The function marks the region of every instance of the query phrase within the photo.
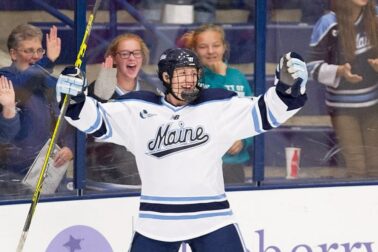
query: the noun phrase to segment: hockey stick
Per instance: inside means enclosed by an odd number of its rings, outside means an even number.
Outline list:
[[[40,172],[33,196],[31,202],[29,210],[17,248],[16,252],[22,252],[27,236],[36,207],[39,200],[46,171],[49,161],[52,152],[55,145],[60,132],[61,127],[61,123],[65,114],[69,104],[70,97],[69,95],[65,95],[61,109],[49,144],[42,168]],[[101,0],[96,0],[93,8],[92,12],[89,17],[86,28],[80,47],[75,63],[76,67],[80,68],[83,58],[85,54],[89,37],[96,14],[100,4]]]

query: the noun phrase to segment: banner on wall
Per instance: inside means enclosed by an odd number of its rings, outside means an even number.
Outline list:
[[[245,241],[250,251],[259,252],[369,252],[378,251],[378,186],[352,186],[344,187],[244,191],[227,192],[233,212],[236,216]],[[110,252],[127,251],[133,232],[133,228],[138,208],[138,197],[126,197],[124,198],[113,198],[42,203],[39,205],[29,232],[24,251],[44,251],[48,252],[73,251],[77,252],[94,251]],[[29,205],[0,205],[0,238],[2,251],[15,251]],[[189,252],[189,247],[182,250]]]

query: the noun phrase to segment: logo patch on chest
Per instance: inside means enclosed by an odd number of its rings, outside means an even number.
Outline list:
[[[185,127],[183,122],[179,122],[178,128],[174,128],[171,123],[160,126],[157,131],[155,138],[149,141],[147,146],[148,150],[147,154],[160,158],[173,153],[180,151],[186,150],[190,148],[194,148],[201,145],[205,144],[210,139],[209,134],[206,133],[204,127],[200,126],[194,127],[196,128]]]

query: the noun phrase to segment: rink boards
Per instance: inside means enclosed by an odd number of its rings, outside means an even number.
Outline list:
[[[250,251],[259,252],[309,252],[316,251],[365,252],[378,251],[378,186],[351,186],[347,187],[335,187],[263,190],[228,192],[229,201],[235,214],[247,245]],[[99,251],[103,252],[112,251],[127,251],[138,207],[138,197],[115,198],[80,200],[39,203],[32,222],[25,246],[24,252],[44,251],[53,252],[66,251]],[[15,251],[30,204],[0,205],[0,231],[1,251]]]

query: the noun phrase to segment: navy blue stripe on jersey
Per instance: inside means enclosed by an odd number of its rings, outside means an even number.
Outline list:
[[[71,118],[73,120],[77,120],[79,119],[79,115],[84,105],[84,104],[86,97],[84,94],[78,94],[80,95],[71,97],[71,99],[74,103],[69,105],[66,112],[65,116],[67,116]],[[62,104],[63,103],[59,104],[61,106]]]
[[[260,96],[260,97],[258,101],[258,106],[259,108],[261,121],[263,130],[268,130],[272,129],[272,127],[269,122],[267,116],[267,109],[266,104],[264,98],[264,96]],[[254,117],[255,126],[256,131],[259,133],[264,132],[258,127],[256,127],[258,124],[258,115],[255,114],[258,112],[254,111],[253,112],[254,114],[253,119]]]
[[[298,97],[293,97],[290,95],[283,94],[280,92],[278,92],[276,91],[281,100],[286,104],[288,108],[287,111],[294,110],[300,108],[304,106],[307,100],[307,94],[302,95]]]
[[[196,212],[207,211],[220,210],[227,209],[230,207],[229,203],[226,199],[225,201],[217,202],[202,203],[190,204],[167,204],[145,203],[140,203],[140,211],[149,211],[161,213],[185,213]]]
[[[87,129],[83,130],[84,132],[90,134],[96,131],[100,126],[103,122],[102,118],[100,114],[99,110],[96,110],[96,118],[95,122],[91,125]]]
[[[148,213],[139,213],[139,218],[146,218],[164,220],[186,220],[197,219],[214,217],[225,216],[230,216],[233,214],[231,210],[225,210],[227,211],[212,212],[196,214],[184,214],[176,215],[178,214],[172,215],[163,215]]]
[[[235,92],[220,88],[212,88],[208,89],[201,89],[199,97],[189,105],[198,105],[202,103],[219,100],[229,99],[238,95]]]
[[[92,134],[94,137],[99,138],[104,135],[106,134],[106,129],[105,122],[103,122],[100,128]]]
[[[111,125],[109,122],[107,115],[104,110],[101,106],[98,106],[98,108],[102,113],[102,119],[103,123],[102,123],[100,128],[93,133],[94,136],[99,139],[103,139],[108,138],[112,136],[113,132]],[[101,135],[100,133],[101,131]]]
[[[113,133],[113,130],[111,126],[111,122],[110,124],[109,121],[108,115],[100,105],[99,107],[102,113],[103,117],[103,121],[105,121],[105,125],[107,129],[107,133],[101,138],[108,138],[112,137]]]
[[[220,195],[206,196],[180,197],[173,197],[155,196],[141,195],[140,202],[141,200],[141,207],[139,215],[140,218],[148,218],[164,220],[183,220],[205,218],[232,215],[225,193]]]
[[[140,100],[156,104],[160,105],[162,104],[161,100],[162,96],[160,96],[152,92],[148,91],[140,90],[141,91],[136,91],[130,92],[124,95],[122,95],[116,98],[115,100],[119,101],[120,100]]]

